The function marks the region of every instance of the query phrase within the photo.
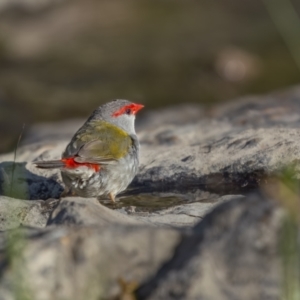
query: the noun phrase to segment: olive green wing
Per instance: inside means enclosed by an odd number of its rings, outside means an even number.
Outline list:
[[[109,123],[102,121],[95,121],[81,128],[76,134],[68,146],[64,155],[75,157],[75,161],[79,163],[109,164],[114,163],[126,155],[129,151],[132,144],[132,138],[125,131]]]

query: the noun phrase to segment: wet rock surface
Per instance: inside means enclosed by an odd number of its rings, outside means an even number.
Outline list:
[[[149,210],[144,211],[140,211],[138,207],[132,206],[127,209],[126,208],[118,209],[119,212],[124,213],[137,220],[151,224],[157,226],[177,227],[184,228],[189,228],[197,223],[209,212],[218,205],[222,203],[230,200],[244,198],[244,196],[240,195],[228,195],[219,197],[215,198],[211,197],[209,202],[199,202],[187,203],[179,205],[172,206],[168,208],[158,210],[150,211]],[[164,201],[163,197],[160,201]],[[151,198],[148,200],[151,201]]]
[[[167,111],[149,112],[137,127],[141,145],[141,166],[138,174],[127,191],[122,194],[114,206],[105,200],[100,203],[95,199],[68,197],[57,200],[64,188],[59,172],[36,169],[33,161],[59,158],[69,139],[80,125],[80,121],[63,122],[63,130],[59,130],[61,124],[46,124],[32,129],[16,153],[9,153],[0,157],[0,231],[0,267],[2,276],[0,280],[0,299],[16,299],[16,293],[28,294],[30,299],[142,299],[238,299],[243,295],[243,299],[279,299],[281,282],[280,256],[278,247],[285,210],[266,192],[271,176],[279,174],[286,167],[292,165],[295,177],[299,177],[300,139],[300,91],[296,88],[289,91],[260,98],[247,98],[205,111],[201,108],[171,107],[173,118],[168,117]],[[185,110],[188,117],[181,116]]]
[[[97,199],[88,199],[76,197],[62,198],[58,205],[52,213],[48,221],[47,225],[95,225],[104,227],[110,224],[141,224],[133,219],[128,217],[123,214],[114,211],[102,205],[100,205]]]

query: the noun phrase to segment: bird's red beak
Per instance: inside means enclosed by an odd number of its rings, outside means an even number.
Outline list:
[[[132,108],[133,112],[133,114],[135,114],[145,106],[141,104],[138,104],[134,103]]]

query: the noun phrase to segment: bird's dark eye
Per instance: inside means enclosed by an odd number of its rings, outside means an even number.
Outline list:
[[[130,115],[132,111],[130,110],[132,109],[126,109],[125,113],[128,115]]]

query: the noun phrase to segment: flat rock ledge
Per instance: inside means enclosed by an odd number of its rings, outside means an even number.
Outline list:
[[[30,299],[162,299],[234,299],[242,295],[242,299],[280,299],[281,288],[282,260],[279,249],[282,226],[285,214],[275,203],[259,195],[253,195],[248,197],[223,202],[210,212],[196,225],[188,231],[148,225],[122,217],[117,219],[122,213],[111,211],[106,219],[99,219],[99,225],[89,220],[90,225],[78,224],[70,224],[70,220],[59,215],[59,205],[52,215],[48,228],[23,228],[0,232],[0,263],[1,269],[0,300],[15,300],[17,295],[25,295]],[[87,211],[79,212],[82,218]],[[66,204],[61,204],[61,212]]]
[[[288,91],[260,97],[249,97],[216,107],[207,111],[200,107],[182,106],[145,114],[137,124],[138,132],[141,143],[140,171],[126,192],[121,195],[115,207],[106,207],[96,200],[76,197],[59,198],[64,188],[59,172],[36,169],[33,164],[35,160],[59,158],[67,142],[80,125],[80,120],[32,127],[16,153],[0,155],[0,300],[20,299],[20,295],[25,299],[165,299],[281,299],[284,267],[280,245],[292,243],[292,240],[284,240],[287,220],[292,224],[293,219],[287,194],[278,201],[273,200],[276,193],[267,193],[271,176],[279,174],[289,166],[297,180],[300,176],[299,162],[300,156],[300,89],[296,87]]]
[[[199,190],[220,195],[246,193],[258,187],[265,178],[287,166],[293,166],[299,178],[300,138],[300,93],[299,88],[294,88],[288,92],[261,97],[240,99],[235,102],[212,109],[205,114],[199,109],[199,120],[194,117],[182,124],[182,116],[183,108],[173,109],[174,119],[167,118],[165,125],[163,121],[165,112],[149,113],[145,117],[141,116],[138,133],[141,143],[140,170],[127,192],[129,195],[144,193],[165,193],[172,192],[184,194]],[[7,196],[9,190],[13,190],[13,196],[17,198],[41,200],[40,199],[58,198],[63,189],[63,185],[59,173],[55,171],[41,170],[35,168],[33,161],[59,158],[70,138],[83,122],[72,122],[52,125],[54,132],[50,132],[49,125],[38,127],[30,131],[24,141],[25,146],[18,148],[16,161],[13,153],[0,156],[0,191]],[[162,125],[153,127],[151,117],[154,122]],[[197,200],[208,197],[200,195]],[[58,134],[55,140],[55,129]],[[10,188],[16,184],[16,188]]]

